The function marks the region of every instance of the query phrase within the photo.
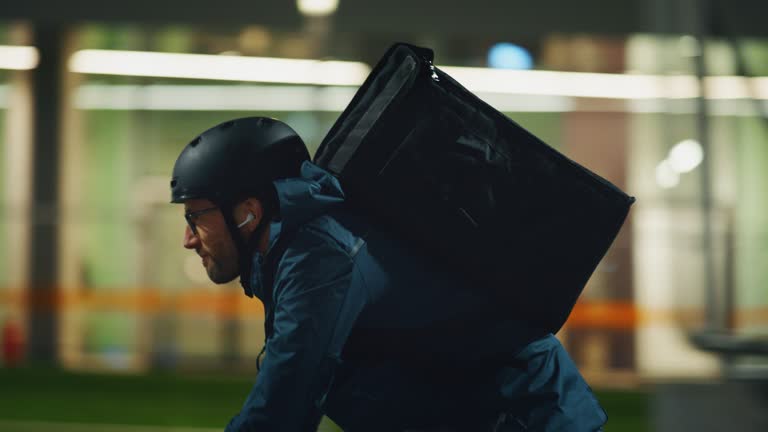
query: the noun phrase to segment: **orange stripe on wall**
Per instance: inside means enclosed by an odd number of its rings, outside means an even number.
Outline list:
[[[615,329],[618,330],[631,330],[636,326],[638,319],[638,314],[635,306],[629,303],[613,302],[578,302],[574,308],[566,324],[570,328],[589,328],[594,327]]]
[[[176,293],[166,293],[161,290],[146,287],[144,288],[117,289],[108,292],[85,289],[66,289],[53,294],[49,291],[27,291],[19,289],[0,289],[0,305],[41,310],[72,310],[115,311],[139,313],[172,313],[211,314],[222,317],[263,318],[263,306],[259,300],[246,297],[237,289],[216,292],[202,289],[189,289]],[[640,325],[654,324],[677,325],[695,325],[704,322],[704,313],[702,309],[692,308],[641,308],[629,302],[611,302],[581,301],[576,304],[566,324],[567,328],[587,328],[621,330],[631,330]],[[739,326],[754,325],[768,325],[768,306],[749,308],[741,308],[735,312],[735,321]]]
[[[659,324],[684,327],[704,325],[705,315],[703,308],[642,308],[628,302],[610,302],[580,301],[574,308],[566,324],[570,328],[596,328],[618,330],[630,330],[640,326],[652,324]],[[748,311],[753,315],[760,315],[763,321],[768,323],[768,308],[763,307],[752,310],[740,310],[736,312],[737,316]]]
[[[203,290],[186,290],[180,293],[168,294],[156,289],[145,288],[129,290],[122,289],[109,292],[80,290],[66,290],[55,293],[15,290],[0,290],[0,305],[6,305],[45,311],[77,309],[142,313],[164,313],[173,312],[178,313],[211,314],[223,316],[264,317],[263,304],[257,299],[251,299],[236,291],[220,293]]]

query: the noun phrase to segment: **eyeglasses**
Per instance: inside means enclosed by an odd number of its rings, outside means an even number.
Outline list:
[[[189,211],[184,213],[184,216],[193,234],[197,236],[198,234],[196,225],[195,220],[204,214],[211,212],[218,209],[218,207],[212,207],[194,211]]]

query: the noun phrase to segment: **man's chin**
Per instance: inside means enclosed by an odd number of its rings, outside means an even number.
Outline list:
[[[239,274],[237,273],[225,273],[221,272],[216,269],[206,269],[210,280],[216,284],[226,284],[234,280]]]
[[[237,275],[223,277],[218,275],[213,276],[209,275],[210,280],[216,284],[226,284],[234,280],[237,276]]]

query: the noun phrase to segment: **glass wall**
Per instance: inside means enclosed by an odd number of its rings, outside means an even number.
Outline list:
[[[765,168],[768,164],[768,150],[765,145],[768,140],[768,116],[731,118],[737,145],[735,158],[740,168],[736,176],[738,187],[737,203],[733,217],[735,228],[733,236],[734,282],[735,327],[744,333],[764,335],[768,334],[768,292],[765,288],[768,278],[765,264],[768,259],[768,197],[765,192],[768,185],[768,175]]]
[[[313,85],[69,72],[67,76],[61,183],[60,251],[62,324],[61,349],[66,366],[138,370],[168,367],[213,367],[225,364],[250,368],[263,342],[261,304],[242,295],[237,282],[220,287],[209,282],[195,254],[182,248],[183,208],[169,204],[168,180],[177,154],[195,135],[222,121],[243,116],[260,115],[280,118],[295,128],[313,151],[357,89],[355,85]],[[726,324],[739,334],[767,334],[768,296],[762,286],[768,276],[761,263],[768,253],[766,178],[766,97],[716,96],[709,101],[709,139],[701,144],[696,104],[693,97],[595,96],[506,93],[500,91],[479,94],[549,144],[638,198],[617,240],[589,282],[561,336],[585,374],[605,378],[602,382],[633,382],[639,376],[711,375],[718,372],[718,359],[693,347],[688,336],[707,325],[707,291],[711,286],[722,300]],[[74,28],[70,55],[87,49],[312,58],[321,52],[339,60],[364,61],[371,66],[388,44],[372,36],[319,49],[306,41],[306,34],[274,31],[258,27],[203,29],[180,26],[148,27],[89,24]],[[637,35],[622,39],[585,35],[555,35],[530,43],[539,70],[663,76],[695,73],[690,57],[684,56],[690,39]],[[28,93],[20,92],[12,105],[12,87],[29,82],[24,72],[0,71],[0,163],[9,168],[0,179],[0,219],[0,323],[21,297],[10,294],[13,274],[23,274],[24,225],[8,194],[22,186],[24,176],[16,176],[29,136]],[[450,66],[485,66],[482,54],[490,44],[479,38],[457,46],[423,37]],[[711,74],[726,75],[740,72],[737,50],[727,43],[714,41],[708,50]],[[752,75],[766,75],[767,42],[743,40],[740,44]],[[684,162],[697,147],[709,163],[708,194],[704,191],[703,162],[669,173],[670,160],[683,152]],[[13,43],[9,26],[0,27],[0,44]],[[709,253],[704,240],[707,222],[713,234]]]
[[[762,261],[766,245],[764,218],[765,214],[765,153],[763,149],[768,129],[765,95],[755,79],[740,91],[726,91],[711,78],[707,85],[707,117],[700,117],[695,99],[669,99],[632,116],[630,140],[630,189],[637,194],[638,202],[634,212],[634,277],[637,306],[640,316],[638,328],[638,365],[640,372],[648,376],[714,375],[720,372],[720,358],[699,349],[691,341],[691,335],[706,330],[733,335],[764,334],[768,321]],[[696,52],[695,40],[688,36],[663,38],[639,36],[630,40],[629,68],[637,72],[676,75],[697,73],[690,52]],[[715,41],[706,45],[706,73],[720,77],[736,75],[764,76],[768,71],[753,60],[764,57],[768,46],[764,41]],[[679,161],[683,165],[675,170],[670,168]],[[702,120],[706,133],[702,135]]]

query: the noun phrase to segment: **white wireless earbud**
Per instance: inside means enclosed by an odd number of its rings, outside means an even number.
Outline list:
[[[248,213],[248,215],[246,219],[238,225],[237,224],[237,228],[240,228],[244,226],[255,219],[252,213]]]

